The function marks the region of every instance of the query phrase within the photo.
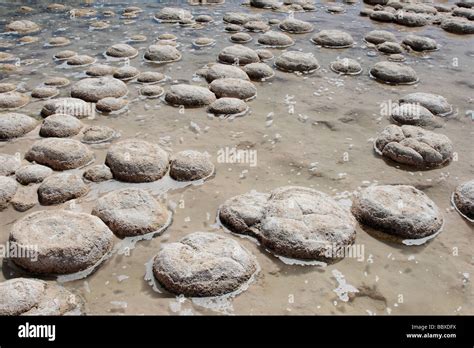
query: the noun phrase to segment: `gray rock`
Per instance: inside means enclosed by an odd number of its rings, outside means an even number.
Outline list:
[[[354,40],[350,34],[339,30],[322,30],[311,38],[312,42],[318,45],[329,48],[340,48],[349,47],[354,44]]]
[[[377,62],[371,69],[370,72],[371,76],[382,82],[386,83],[397,84],[412,84],[417,82],[418,78],[416,72],[410,67],[406,65],[400,63],[387,61]]]
[[[310,32],[314,30],[314,28],[312,24],[308,22],[300,20],[293,18],[288,18],[279,23],[279,27],[281,30],[294,34],[301,34]]]
[[[246,65],[247,64],[258,62],[260,61],[258,54],[252,49],[241,45],[235,45],[224,48],[219,54],[218,58],[220,62],[230,64]]]
[[[394,34],[388,31],[382,30],[373,30],[366,34],[364,38],[367,42],[377,45],[386,42],[396,42],[397,40]]]
[[[11,92],[0,93],[0,109],[8,110],[17,109],[21,107],[26,105],[29,101],[29,97],[26,95],[16,91],[9,91]]]
[[[106,97],[104,98],[99,100],[96,104],[96,109],[101,112],[108,113],[118,111],[124,108],[128,105],[128,101],[126,99],[120,98],[110,97]]]
[[[220,79],[216,79],[210,84],[209,88],[216,96],[218,98],[226,97],[231,98],[236,98],[244,100],[248,100],[253,98],[257,95],[257,90],[254,84],[248,81],[239,79],[231,78],[224,78]]]
[[[115,138],[117,134],[114,129],[104,126],[97,125],[95,126],[90,126],[84,129],[82,137],[81,142],[88,144],[94,144],[106,142],[110,141]]]
[[[126,66],[119,68],[114,72],[113,77],[120,80],[125,81],[127,81],[133,79],[139,75],[140,71],[136,68],[132,66]]]
[[[214,64],[208,68],[205,74],[205,79],[206,77],[207,82],[211,83],[213,81],[217,79],[224,78],[235,78],[245,80],[249,80],[249,76],[240,68],[236,66],[223,64]]]
[[[207,178],[214,172],[214,166],[210,159],[209,154],[187,149],[186,151],[182,151],[173,156],[170,165],[170,175],[174,180],[181,181],[192,181]]]
[[[441,28],[446,31],[451,33],[458,34],[474,34],[474,23],[464,19],[452,18],[448,18],[444,20],[443,20],[441,24]]]
[[[41,113],[41,117],[47,117],[51,115],[59,113],[62,114],[67,114],[75,117],[79,119],[85,118],[91,116],[94,110],[92,105],[83,100],[76,98],[59,98],[48,101],[44,104]]]
[[[254,20],[260,20],[262,19],[261,15],[250,14],[241,12],[229,12],[224,14],[223,19],[224,22],[233,24],[242,25],[249,21]]]
[[[458,210],[463,214],[469,218],[469,219],[474,220],[474,180],[470,180],[457,186],[453,194],[453,202]]]
[[[160,230],[166,225],[170,217],[170,213],[163,204],[159,202],[147,191],[142,189],[127,188],[111,192],[99,198],[91,214],[99,217],[110,229],[115,234],[120,237],[126,237],[142,235]]]
[[[173,293],[193,297],[202,297],[217,296],[233,292],[249,281],[258,268],[257,262],[252,254],[233,239],[212,233],[196,232],[186,236],[178,242],[164,244],[153,260],[153,275],[163,287]]]
[[[390,116],[393,121],[398,124],[402,125],[427,126],[435,127],[437,124],[436,120],[433,114],[427,109],[419,104],[415,104],[405,103],[407,104],[402,104],[397,107],[392,111]]]
[[[230,36],[230,40],[235,43],[247,43],[251,41],[252,41],[253,38],[247,33],[243,32],[239,32]]]
[[[0,211],[6,209],[10,201],[11,201],[15,194],[18,186],[16,181],[10,177],[2,176],[0,176]]]
[[[331,62],[330,66],[331,70],[341,74],[354,75],[360,74],[362,72],[362,68],[359,62],[353,59],[347,58],[341,58],[343,59],[338,59],[335,61]]]
[[[9,238],[10,243],[21,245],[25,250],[25,255],[35,255],[35,258],[21,257],[12,258],[13,262],[23,268],[33,273],[42,274],[68,274],[81,271],[97,264],[105,255],[111,251],[113,244],[113,234],[103,222],[98,218],[89,214],[79,213],[63,210],[42,210],[30,214],[17,221],[12,227]]]
[[[389,0],[364,0],[363,2],[369,5],[385,5],[387,4]]]
[[[37,194],[37,185],[23,186],[19,185],[14,196],[10,202],[14,209],[20,212],[24,212],[34,207],[38,203]]]
[[[45,138],[34,143],[25,155],[25,159],[31,162],[35,162],[39,164],[45,165],[55,170],[64,170],[77,168],[85,165],[91,162],[94,158],[94,153],[85,145],[78,141],[73,139],[53,138]]]
[[[167,22],[172,23],[187,19],[191,19],[194,17],[193,16],[190,11],[181,8],[169,7],[165,7],[155,14],[155,18],[163,22]]]
[[[318,62],[312,53],[306,53],[298,51],[288,51],[281,54],[275,61],[275,66],[279,69],[283,71],[292,72],[300,72],[307,73],[312,72],[316,70],[320,67]]]
[[[106,51],[106,55],[115,58],[133,58],[137,56],[138,54],[138,50],[127,44],[121,43],[119,44],[115,44],[107,49]]]
[[[269,31],[259,36],[258,41],[260,44],[276,48],[285,48],[294,45],[294,40],[289,36],[283,33],[275,31]]]
[[[21,278],[15,278],[0,283],[0,315],[12,315],[16,316],[23,315],[74,315],[81,314],[84,307],[84,303],[82,299],[60,285],[46,282],[39,279]]]
[[[109,180],[113,179],[113,175],[109,167],[105,165],[96,165],[84,171],[83,176],[86,179],[93,182],[100,182]]]
[[[142,87],[139,92],[140,92],[140,95],[149,98],[157,98],[163,95],[164,94],[164,90],[161,86],[155,85],[149,85]]]
[[[364,224],[382,232],[399,237],[413,239],[417,239],[429,236],[439,231],[443,224],[443,217],[439,209],[436,205],[426,194],[412,186],[402,185],[381,185],[379,186],[372,186],[365,189],[355,198],[352,207],[352,213],[360,223]]]
[[[266,49],[259,49],[255,50],[259,57],[261,61],[265,61],[273,59],[274,57],[273,53],[270,50]]]
[[[139,139],[128,139],[116,143],[111,146],[106,156],[105,164],[110,168],[115,179],[127,182],[150,182],[155,181],[163,177],[166,173],[168,169],[169,159],[169,154],[159,146],[155,144]]]
[[[221,98],[217,100],[208,106],[208,112],[213,114],[217,116],[224,115],[224,116],[229,115],[236,115],[245,113],[248,109],[248,105],[243,100],[236,98]]]
[[[15,174],[16,176],[16,180],[23,185],[28,185],[32,183],[39,183],[52,174],[53,170],[49,167],[37,164],[33,164],[31,165],[27,165],[22,167],[17,170]]]
[[[452,12],[453,16],[457,16],[466,18],[471,21],[474,20],[474,9],[468,8],[454,8]]]
[[[416,35],[408,35],[403,39],[402,43],[408,46],[412,49],[416,51],[430,51],[438,49],[438,46],[436,41],[430,38]]]
[[[75,55],[70,58],[67,59],[67,65],[76,66],[83,66],[90,65],[96,62],[96,59],[90,56],[86,55]]]
[[[180,84],[176,85],[172,85],[165,95],[166,102],[174,106],[182,106],[191,108],[196,107],[202,107],[210,104],[215,101],[216,97],[213,92],[206,88],[199,86],[193,85]]]
[[[21,35],[23,35],[35,33],[41,30],[41,28],[35,23],[31,21],[27,20],[16,20],[18,21],[13,21],[9,23],[5,26],[6,31],[11,32],[15,32]]]
[[[248,21],[242,26],[249,31],[254,32],[265,32],[269,30],[271,28],[270,27],[266,22],[262,21]]]
[[[395,19],[395,14],[392,13],[387,11],[374,11],[369,14],[370,19],[381,22],[393,22]]]
[[[38,196],[39,202],[43,205],[53,205],[63,203],[69,200],[78,198],[85,195],[89,192],[89,187],[87,186],[79,175],[70,173],[58,173],[45,178],[38,188]]]
[[[375,146],[378,152],[384,156],[396,162],[417,167],[434,167],[444,165],[450,162],[453,156],[453,147],[449,138],[444,135],[435,133],[416,126],[404,125],[400,127],[395,125],[388,125],[375,140]]]
[[[108,77],[99,77],[97,78],[86,78],[81,80],[74,85],[71,90],[71,97],[78,98],[88,102],[96,102],[104,98],[108,97],[112,97],[119,98],[124,96],[128,93],[128,89],[124,82],[114,78]]]
[[[405,11],[401,10],[396,13],[394,17],[394,21],[398,24],[410,27],[420,27],[425,25],[429,23],[428,22],[424,15],[408,12],[403,12]]]
[[[37,121],[33,118],[23,114],[17,113],[4,113],[0,115],[0,140],[8,140],[13,138],[20,137],[33,130],[37,126]]]
[[[256,237],[262,246],[279,255],[292,258],[330,262],[336,261],[339,257],[335,251],[351,245],[355,239],[355,221],[351,214],[330,197],[323,193],[309,188],[290,186],[286,186],[275,189],[268,195],[253,193],[235,197],[229,200],[220,208],[219,217],[221,222],[232,231],[236,233],[246,234]]]
[[[141,72],[139,76],[137,78],[137,82],[144,83],[157,83],[162,81],[166,79],[165,75],[159,72],[149,71],[145,72]]]
[[[86,70],[86,74],[89,76],[94,77],[100,77],[109,75],[113,75],[117,68],[109,65],[103,64],[94,64]]]
[[[403,49],[401,45],[397,43],[393,42],[385,42],[378,45],[377,46],[377,50],[383,53],[388,54],[398,54],[403,52]]]
[[[31,93],[32,98],[42,99],[46,99],[54,97],[58,95],[59,93],[58,89],[55,87],[44,86],[41,86],[34,88]]]
[[[268,79],[274,76],[275,73],[271,67],[264,63],[252,63],[243,67],[243,69],[253,82],[254,81],[263,81]]]
[[[61,138],[73,136],[78,134],[83,127],[83,123],[78,119],[76,117],[65,114],[56,114],[48,117],[44,120],[39,132],[40,136],[45,137],[56,137]]]
[[[0,176],[8,176],[14,174],[15,174],[16,170],[21,167],[21,161],[19,156],[6,154],[0,154]]]
[[[452,107],[445,98],[439,95],[428,93],[417,92],[406,95],[399,99],[399,103],[413,103],[418,104],[424,107],[430,111],[435,115],[440,116],[445,116],[450,114],[454,111]]]
[[[173,62],[180,60],[182,56],[180,52],[173,46],[169,45],[156,45],[156,44],[148,47],[144,55],[144,58],[149,61],[160,64],[163,64]]]

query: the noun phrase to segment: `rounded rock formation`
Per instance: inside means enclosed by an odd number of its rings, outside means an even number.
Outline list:
[[[192,150],[188,150],[186,151],[182,151],[173,156],[170,165],[170,175],[174,180],[181,181],[191,181],[203,179],[209,177],[214,171],[214,166],[210,159],[208,154]]]
[[[110,229],[115,234],[120,237],[128,237],[141,235],[157,231],[165,227],[169,220],[170,216],[170,212],[147,191],[142,189],[128,188],[111,192],[99,198],[91,214],[99,217]]]
[[[46,118],[41,126],[39,134],[43,137],[54,137],[61,138],[73,136],[78,134],[83,127],[83,123],[78,119],[76,117],[65,114],[55,114]]]
[[[256,96],[257,92],[255,85],[248,81],[239,79],[231,78],[221,78],[213,81],[210,85],[210,90],[219,98],[227,97],[228,98],[236,98],[244,100],[248,100],[253,98]]]
[[[454,192],[452,201],[458,211],[473,222],[474,222],[474,180],[470,180],[456,187]]]
[[[378,153],[396,162],[403,164],[419,167],[434,167],[444,165],[451,161],[453,154],[453,147],[449,138],[444,135],[435,133],[416,126],[404,125],[400,127],[395,125],[388,125],[380,134],[375,141],[375,148]]]
[[[172,85],[165,95],[165,101],[170,104],[174,106],[180,106],[189,107],[189,108],[206,106],[210,104],[215,101],[216,97],[213,92],[206,88],[199,86],[193,85],[179,84],[177,85]]]
[[[89,192],[89,189],[80,176],[76,174],[68,173],[60,173],[46,177],[38,188],[38,196],[39,202],[43,205],[54,205],[63,203],[69,200],[75,199],[85,195]]]
[[[31,131],[36,127],[37,123],[35,119],[26,115],[18,113],[5,113],[0,115],[0,140],[8,140],[13,138],[20,137],[26,134]]]
[[[382,82],[390,84],[413,84],[419,81],[416,73],[414,69],[406,65],[399,63],[386,61],[376,63],[370,70],[370,75],[376,79]]]
[[[309,73],[318,70],[320,66],[317,60],[312,53],[306,53],[298,51],[288,51],[281,54],[275,61],[275,66],[279,69],[283,71],[290,72],[294,72]]]
[[[113,234],[103,222],[98,218],[89,214],[79,213],[63,210],[44,210],[31,213],[17,221],[12,227],[9,238],[10,243],[21,245],[29,253],[25,255],[35,255],[35,259],[17,257],[12,259],[15,264],[33,273],[42,274],[68,274],[78,272],[94,266],[99,262],[111,251],[113,243]]]
[[[358,221],[363,224],[385,233],[398,237],[412,239],[420,239],[437,233],[441,228],[443,224],[443,217],[439,209],[436,205],[426,194],[412,186],[404,185],[381,185],[379,186],[371,186],[361,191],[354,201],[352,207],[352,212]]]
[[[125,96],[128,92],[126,84],[119,80],[114,78],[108,77],[100,77],[98,78],[86,78],[81,80],[74,85],[71,90],[71,97],[81,99],[88,102],[96,102],[104,98],[108,97],[112,97],[119,98]]]
[[[45,165],[55,170],[64,170],[77,168],[86,165],[94,159],[94,154],[87,146],[78,141],[73,139],[51,138],[45,138],[34,143],[25,155],[25,159],[31,162],[35,162],[39,164]]]
[[[150,182],[155,181],[163,177],[167,173],[169,161],[169,154],[157,145],[143,140],[135,139],[128,139],[116,143],[111,146],[106,156],[105,164],[110,168],[115,179],[127,182]]]
[[[258,270],[258,266],[253,255],[233,239],[212,233],[196,232],[186,236],[178,242],[164,244],[153,260],[153,275],[161,285],[170,292],[191,297],[206,297],[223,295],[237,290],[251,279],[252,275]]]

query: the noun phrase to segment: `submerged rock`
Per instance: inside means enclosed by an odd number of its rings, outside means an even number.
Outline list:
[[[397,84],[412,84],[418,82],[418,78],[416,72],[410,67],[406,65],[399,63],[387,61],[377,62],[371,69],[370,72],[371,76],[382,82],[386,83]]]
[[[106,50],[106,55],[115,58],[133,58],[137,56],[138,54],[138,50],[131,46],[127,44],[119,43],[121,44],[116,44],[110,47]]]
[[[0,176],[0,211],[5,209],[13,198],[17,190],[18,185],[16,181],[10,177],[4,176]]]
[[[254,236],[266,248],[278,255],[292,258],[330,262],[338,260],[337,250],[351,245],[355,239],[355,221],[351,214],[330,197],[323,193],[309,188],[292,186],[285,186],[273,190],[269,195],[253,192],[231,198],[220,207],[219,214],[220,221],[233,232]]]
[[[468,218],[474,221],[474,180],[470,180],[457,186],[453,194],[453,202],[458,210],[460,212]]]
[[[201,232],[196,232],[186,236],[178,242],[164,244],[153,260],[153,275],[163,287],[173,293],[193,297],[205,297],[222,295],[236,291],[251,279],[252,275],[256,273],[258,266],[254,256],[233,239],[213,233]]]
[[[0,316],[9,315],[13,316],[26,315],[76,315],[81,314],[84,304],[82,299],[60,285],[49,283],[39,279],[23,278],[13,278],[0,283]]]
[[[172,85],[165,95],[166,102],[170,104],[175,106],[194,107],[199,107],[206,106],[210,104],[215,101],[216,97],[213,92],[206,88],[199,86],[193,85],[180,84],[176,85]]]
[[[281,30],[294,34],[301,34],[310,32],[314,30],[314,28],[312,24],[308,22],[300,20],[293,18],[288,18],[279,23],[279,27]]]
[[[67,114],[75,117],[79,119],[91,116],[94,110],[92,105],[81,99],[75,98],[57,98],[49,101],[44,104],[41,113],[41,117],[47,117],[54,114]]]
[[[352,36],[348,33],[338,30],[322,30],[311,38],[312,42],[318,45],[329,48],[343,48],[352,46],[354,43]]]
[[[144,58],[149,61],[154,63],[163,64],[173,62],[180,60],[182,56],[180,52],[173,46],[169,45],[150,45],[147,49],[144,55]]]
[[[21,167],[17,170],[15,174],[16,176],[16,180],[23,185],[28,185],[32,183],[39,183],[52,174],[53,170],[49,167],[37,164],[31,164],[33,165],[28,165]]]
[[[98,111],[106,113],[115,112],[121,110],[127,106],[129,102],[125,99],[121,98],[110,97],[106,97],[102,99],[101,99],[97,102],[95,106]]]
[[[170,165],[170,175],[174,180],[181,181],[192,181],[207,178],[214,172],[214,166],[210,159],[210,157],[207,153],[203,153],[192,150],[185,150],[187,151],[182,151],[173,156]]]
[[[320,67],[318,62],[312,53],[306,53],[298,51],[288,51],[281,54],[275,61],[275,66],[279,69],[283,71],[292,72],[298,72],[307,73],[312,72],[316,70]]]
[[[111,192],[99,198],[95,206],[92,211],[92,215],[96,215],[111,229],[113,233],[120,237],[136,236],[157,231],[165,227],[169,219],[169,213],[165,206],[159,202],[147,191],[142,189],[127,188]]]
[[[430,38],[416,35],[408,35],[403,39],[402,43],[407,46],[416,51],[430,51],[438,49],[438,45],[437,45],[436,41]]]
[[[14,174],[15,174],[16,170],[21,167],[21,161],[20,156],[14,155],[4,154],[0,153],[0,176],[8,176]]]
[[[259,62],[260,60],[258,55],[253,49],[240,45],[230,46],[225,48],[219,53],[218,57],[219,61],[224,63],[231,64],[244,65],[252,63]]]
[[[81,271],[97,264],[105,255],[111,251],[113,244],[113,234],[103,222],[98,218],[89,214],[79,213],[63,210],[42,210],[30,214],[17,221],[12,227],[9,238],[10,243],[21,245],[25,250],[25,255],[35,255],[35,258],[20,257],[12,258],[13,262],[23,268],[33,273],[44,274],[68,274]]]
[[[253,98],[257,95],[257,90],[254,84],[248,81],[239,79],[231,78],[220,78],[222,79],[217,79],[212,82],[209,87],[211,91],[215,94],[217,98],[227,97],[230,98],[238,98],[244,100],[248,100]]]
[[[331,70],[341,74],[354,75],[360,74],[362,72],[362,68],[359,62],[353,59],[347,58],[341,58],[343,59],[338,59],[335,61],[331,62],[330,66]]]
[[[272,47],[279,48],[285,48],[294,45],[294,40],[288,35],[280,32],[274,31],[269,31],[259,36],[258,41],[260,44]]]
[[[402,104],[397,107],[392,111],[390,116],[393,121],[398,124],[403,125],[426,126],[436,127],[437,123],[433,114],[427,109],[419,104],[412,103],[414,104],[406,103],[408,104]]]
[[[86,179],[93,182],[100,182],[109,180],[113,179],[113,175],[109,167],[105,165],[96,165],[84,171],[83,176]]]
[[[119,98],[124,96],[128,93],[128,89],[125,83],[117,79],[109,77],[100,77],[98,78],[86,78],[81,80],[74,85],[71,90],[71,97],[81,99],[88,102],[96,102],[104,98],[108,97],[112,97]]]
[[[420,167],[432,167],[444,165],[451,161],[453,154],[453,147],[449,138],[444,135],[435,133],[416,126],[404,125],[400,127],[395,125],[388,125],[381,133],[375,141],[376,150],[385,157],[399,163]]]
[[[43,137],[55,137],[60,138],[73,136],[78,134],[83,127],[83,123],[78,119],[76,117],[65,114],[55,114],[46,118],[41,126],[39,134]]]
[[[439,231],[443,224],[443,217],[439,209],[436,205],[426,194],[412,186],[402,185],[381,185],[379,186],[372,186],[365,189],[355,198],[352,207],[352,213],[360,223],[364,224],[382,232],[399,237],[411,239],[417,239],[429,236]]]
[[[127,182],[150,182],[155,181],[163,177],[166,173],[168,169],[169,159],[168,153],[159,146],[155,144],[142,140],[136,139],[123,140],[112,145],[107,153],[105,163],[111,170],[115,179]]]
[[[39,202],[43,205],[53,205],[63,203],[69,200],[78,198],[87,194],[90,190],[79,175],[70,173],[60,173],[46,177],[38,188],[38,194]]]
[[[394,34],[388,31],[380,30],[373,30],[366,34],[367,35],[363,38],[368,42],[377,45],[386,42],[396,42],[397,40]]]
[[[16,91],[9,91],[11,92],[0,93],[0,111],[1,109],[8,110],[13,109],[17,109],[21,107],[26,105],[29,101],[29,97],[26,95]]]
[[[26,134],[34,129],[37,125],[37,121],[33,118],[23,114],[17,113],[4,113],[0,115],[0,140],[8,140],[13,138],[20,137]]]
[[[208,108],[208,112],[213,114],[216,116],[237,115],[245,113],[248,109],[247,104],[243,100],[236,98],[227,98],[223,97],[225,98],[220,98],[211,104],[210,104]]]
[[[35,162],[39,164],[45,165],[55,170],[64,170],[77,168],[86,165],[94,159],[94,154],[87,146],[78,141],[73,139],[51,138],[47,138],[45,139],[39,140],[32,145],[25,155],[25,159],[31,162]]]
[[[420,92],[411,93],[406,95],[399,99],[399,103],[413,103],[418,104],[424,107],[430,111],[435,115],[440,116],[445,116],[450,114],[453,112],[453,108],[443,96],[438,95],[429,93]]]
[[[271,67],[264,63],[252,63],[243,67],[243,69],[253,82],[254,81],[263,81],[270,78],[274,76],[275,73]]]
[[[16,21],[10,22],[10,23],[6,25],[6,30],[9,32],[15,32],[21,35],[24,35],[34,33],[39,31],[42,29],[37,24],[31,21],[27,20],[18,20]]]
[[[206,70],[205,75],[206,80],[210,83],[216,79],[225,78],[233,78],[245,80],[249,80],[249,76],[240,68],[236,66],[223,64],[214,64]]]

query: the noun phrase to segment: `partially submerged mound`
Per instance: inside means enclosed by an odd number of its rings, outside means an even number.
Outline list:
[[[164,288],[173,293],[194,297],[205,297],[222,295],[236,291],[249,281],[258,268],[255,258],[250,252],[233,239],[212,233],[202,232],[195,232],[183,238],[179,242],[164,244],[153,260],[153,275]]]

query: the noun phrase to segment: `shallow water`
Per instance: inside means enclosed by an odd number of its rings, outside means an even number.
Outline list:
[[[209,152],[216,166],[216,175],[199,185],[178,185],[169,178],[153,183],[140,185],[167,199],[175,210],[172,224],[161,236],[139,242],[128,253],[112,255],[96,272],[84,279],[68,282],[64,285],[85,297],[88,314],[208,314],[221,313],[246,314],[474,314],[474,299],[472,286],[474,229],[451,206],[451,193],[458,184],[473,178],[474,168],[472,141],[474,130],[469,110],[473,110],[474,37],[449,34],[435,25],[413,29],[392,24],[378,23],[357,15],[363,5],[346,5],[347,13],[334,15],[324,12],[325,3],[317,2],[318,12],[296,13],[296,18],[312,22],[316,29],[342,29],[351,33],[357,43],[353,48],[337,50],[320,48],[308,41],[313,33],[292,36],[297,43],[290,48],[314,53],[322,68],[313,74],[300,76],[275,70],[275,76],[267,82],[257,83],[258,97],[249,102],[250,114],[230,120],[209,117],[204,108],[180,110],[165,104],[159,99],[138,99],[139,83],[128,82],[130,104],[124,113],[107,116],[97,113],[94,119],[82,120],[89,125],[105,125],[120,131],[122,138],[136,137],[159,143],[173,152],[189,149]],[[264,192],[283,185],[299,185],[312,187],[347,201],[358,189],[373,183],[404,183],[418,186],[443,210],[445,221],[444,229],[434,240],[419,246],[410,246],[377,239],[358,225],[356,243],[364,253],[325,267],[294,265],[273,256],[251,240],[229,234],[256,255],[261,270],[247,290],[230,300],[193,300],[154,291],[145,279],[145,265],[156,253],[163,242],[175,241],[194,231],[226,232],[216,222],[216,211],[227,198],[255,189]],[[70,19],[67,14],[46,12],[47,1],[8,1],[0,4],[0,26],[20,18],[32,20],[43,28],[37,43],[1,49],[20,57],[22,64],[28,59],[37,59],[32,65],[21,65],[22,73],[0,74],[1,81],[21,84],[28,92],[50,76],[66,76],[73,83],[83,77],[84,67],[62,69],[51,57],[58,51],[71,49],[97,58],[97,62],[120,66],[124,62],[108,62],[102,54],[109,46],[137,33],[148,36],[147,42],[132,43],[141,53],[129,63],[142,71],[159,71],[172,78],[160,84],[166,89],[175,81],[191,82],[206,85],[205,81],[192,77],[195,71],[210,62],[214,62],[221,49],[232,44],[223,28],[222,16],[229,11],[260,13],[267,18],[284,19],[287,14],[239,6],[240,2],[227,0],[226,4],[215,6],[191,6],[177,2],[135,1],[144,11],[135,22],[128,24],[117,15],[130,3],[87,1],[99,11],[109,9],[116,12],[108,29],[90,31],[87,18]],[[455,109],[455,115],[441,121],[442,127],[435,130],[448,136],[453,141],[457,157],[449,166],[420,172],[386,162],[373,152],[372,139],[390,122],[380,114],[381,104],[415,91],[431,92],[445,96]],[[435,38],[441,46],[440,50],[426,54],[405,54],[408,64],[414,68],[420,78],[419,84],[405,86],[389,86],[374,81],[368,75],[368,68],[385,57],[371,55],[363,40],[364,34],[373,29],[391,30],[400,39],[410,31]],[[183,57],[179,62],[160,66],[143,62],[143,52],[158,35],[166,32],[177,35]],[[152,16],[162,7],[174,5],[190,8],[194,15],[211,14],[216,21],[198,30],[171,24],[158,24]],[[116,182],[91,184],[92,190],[86,197],[65,203],[61,207],[90,213],[97,196],[114,189],[134,185]],[[218,162],[218,150],[234,147],[257,150],[257,165]],[[329,63],[339,56],[358,59],[364,70],[360,76],[340,76],[329,70]],[[38,137],[38,129],[24,137],[0,145],[1,153],[24,153]],[[18,213],[10,207],[0,214],[0,243],[6,242],[11,224],[26,213]],[[73,44],[63,47],[43,47],[51,36],[67,36]],[[43,102],[33,100],[20,111],[38,118]],[[191,42],[201,35],[217,40],[214,46],[196,49]],[[92,145],[96,155],[95,164],[103,163],[108,144]],[[4,263],[0,280],[18,275]],[[21,4],[35,8],[34,13],[19,15],[16,11]],[[256,41],[259,33],[249,33],[254,38],[247,47],[260,48]],[[0,40],[16,42],[15,36],[1,35]],[[68,96],[69,86],[60,89],[61,97]],[[60,208],[36,206],[29,211]],[[82,6],[82,2],[67,1],[69,5]],[[284,50],[271,49],[276,57]]]

